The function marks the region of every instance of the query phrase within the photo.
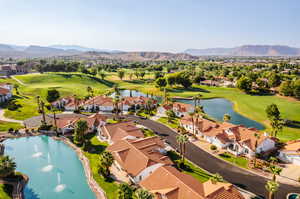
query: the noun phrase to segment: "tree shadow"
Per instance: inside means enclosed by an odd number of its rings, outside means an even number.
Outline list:
[[[175,88],[170,88],[166,89],[170,92],[179,93],[188,92],[186,91],[195,92],[200,92],[209,93],[211,92],[207,90],[202,88],[197,87],[185,88],[177,87]]]
[[[26,196],[26,198],[31,199],[41,199],[39,195],[35,192],[34,191],[33,189],[28,187],[29,186],[26,186],[24,192]]]

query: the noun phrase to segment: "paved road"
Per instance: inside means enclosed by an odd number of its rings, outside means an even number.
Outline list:
[[[26,84],[20,80],[18,79],[13,75],[10,77],[19,83],[24,86],[26,86]]]
[[[203,150],[192,143],[187,144],[187,150],[186,157],[200,167],[212,173],[218,173],[222,175],[224,179],[232,183],[257,195],[262,196],[267,196],[267,193],[265,189],[265,185],[268,179],[247,171],[238,167],[233,166],[219,159]],[[174,148],[178,148],[176,140],[176,134],[174,131],[162,124],[151,120],[143,120],[133,116],[128,116],[129,119],[137,120],[141,124],[155,131],[160,133],[167,134],[166,139],[170,144]],[[279,191],[275,195],[275,199],[284,199],[288,193],[295,192],[300,192],[300,186],[298,187],[286,184],[280,184]]]

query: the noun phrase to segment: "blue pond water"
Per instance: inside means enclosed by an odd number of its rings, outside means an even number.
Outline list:
[[[36,137],[9,139],[5,141],[5,153],[14,158],[17,164],[17,170],[22,172],[29,176],[29,182],[25,189],[24,193],[26,199],[95,199],[96,197],[90,188],[87,183],[86,177],[84,173],[84,169],[76,153],[68,146],[61,141],[57,141],[47,136],[36,136]]]
[[[243,125],[247,127],[253,127],[258,129],[261,130],[265,128],[263,125],[240,114],[234,111],[233,106],[233,105],[230,101],[223,98],[215,98],[213,99],[201,100],[200,103],[204,108],[205,113],[206,113],[213,118],[219,121],[222,121],[223,119],[224,114],[228,114],[232,117],[230,121],[231,123],[239,125],[239,124]],[[144,96],[146,97],[147,95],[141,92],[133,90],[121,90],[120,93],[121,96]],[[194,105],[194,100],[178,99],[176,101],[180,102]],[[158,100],[161,97],[157,97]],[[114,96],[114,94],[111,95]]]
[[[231,118],[230,122],[237,125],[241,124],[247,127],[252,127],[256,128],[260,130],[264,129],[263,125],[240,114],[234,111],[233,106],[233,104],[229,101],[223,98],[215,98],[213,99],[201,100],[200,103],[204,108],[205,113],[212,117],[213,118],[219,121],[222,121],[223,119],[224,114],[228,114],[232,117]],[[181,99],[176,101],[180,102],[194,105],[194,101],[192,100],[187,100]]]

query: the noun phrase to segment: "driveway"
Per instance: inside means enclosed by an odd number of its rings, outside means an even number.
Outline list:
[[[286,178],[292,179],[298,181],[298,180],[300,177],[300,165],[286,164],[281,173],[281,176],[288,177]]]
[[[200,167],[212,173],[218,173],[222,175],[224,179],[232,183],[257,195],[262,196],[267,196],[267,192],[265,189],[265,185],[268,180],[267,178],[260,176],[248,171],[232,165],[228,163],[217,158],[203,150],[192,143],[188,143],[187,148],[186,157]],[[150,120],[146,119],[144,120],[134,116],[127,116],[128,119],[136,120],[141,124],[156,132],[157,132],[169,135],[164,137],[173,148],[178,148],[178,145],[176,141],[176,132],[175,132],[166,126],[160,123]],[[275,199],[284,199],[288,193],[293,192],[300,192],[300,186],[295,186],[287,184],[280,184],[279,191],[275,195]]]

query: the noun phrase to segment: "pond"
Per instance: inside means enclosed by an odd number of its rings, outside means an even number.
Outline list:
[[[231,118],[230,122],[234,124],[240,125],[240,124],[245,126],[248,127],[253,127],[260,130],[264,129],[265,127],[261,124],[242,115],[234,111],[233,106],[233,105],[230,101],[223,98],[216,98],[212,99],[208,99],[199,101],[204,108],[205,113],[206,113],[211,117],[219,121],[222,121],[223,119],[224,114],[228,114],[232,117]],[[120,90],[120,95],[123,96],[130,96],[135,97],[139,96],[150,97],[152,96],[144,93],[134,90]],[[193,100],[183,99],[176,99],[176,101],[180,102],[194,105],[194,101]],[[160,101],[161,101],[161,97],[157,96],[154,96]],[[115,96],[114,92],[111,96]]]
[[[233,106],[233,104],[229,101],[223,98],[215,98],[213,99],[201,100],[200,103],[203,107],[206,114],[219,121],[222,121],[223,119],[224,114],[229,114],[231,117],[230,123],[236,124],[239,125],[239,124],[243,125],[247,127],[252,127],[256,128],[260,130],[264,129],[264,126],[261,124],[242,115],[234,111]],[[176,101],[180,102],[194,105],[194,101],[193,100],[181,99],[176,99]]]
[[[25,188],[24,193],[26,199],[72,199],[96,199],[95,195],[88,185],[82,164],[74,150],[61,141],[55,140],[47,136],[37,136],[31,137],[4,140],[5,148],[5,154],[15,158],[17,166],[17,170],[29,176],[29,182]]]

